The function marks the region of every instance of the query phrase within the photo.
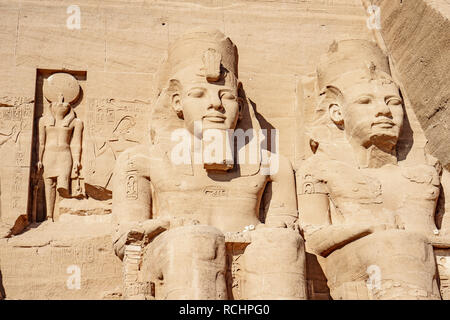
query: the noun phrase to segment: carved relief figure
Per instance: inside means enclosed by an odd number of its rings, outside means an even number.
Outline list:
[[[0,133],[0,147],[8,141],[14,134],[15,126],[9,134]],[[1,196],[0,198],[0,219],[1,217]],[[0,178],[0,197],[1,195],[1,176]],[[1,299],[1,295],[0,297]]]
[[[99,148],[95,150],[95,157],[100,160],[101,165],[97,166],[101,168],[96,168],[86,185],[86,192],[94,198],[101,199],[105,197],[111,199],[111,192],[107,189],[111,189],[110,184],[114,166],[108,166],[107,164],[115,162],[120,154],[126,149],[137,145],[138,143],[132,131],[136,130],[136,122],[134,118],[130,116],[124,116],[117,124],[114,128],[111,135]],[[94,182],[101,184],[101,186],[94,184]],[[100,157],[105,155],[104,159]]]
[[[431,162],[408,165],[397,159],[397,146],[404,120],[404,108],[401,94],[391,75],[388,60],[376,44],[361,40],[349,40],[332,44],[329,52],[323,57],[317,72],[321,100],[316,111],[317,117],[311,132],[311,145],[314,155],[305,161],[297,173],[297,188],[301,227],[304,231],[307,249],[316,254],[327,278],[332,297],[336,299],[439,299],[433,250],[429,240],[436,228],[434,219],[440,184],[439,172]]]
[[[225,133],[230,129],[253,129],[256,133],[260,127],[253,110],[246,99],[238,75],[238,55],[236,46],[222,32],[206,29],[197,29],[187,33],[171,45],[167,58],[159,74],[159,90],[152,117],[152,145],[135,147],[124,151],[118,158],[113,178],[113,217],[117,223],[114,246],[117,255],[129,265],[128,270],[134,270],[136,253],[141,251],[142,259],[141,276],[126,274],[125,283],[146,279],[155,284],[156,299],[232,299],[237,296],[227,287],[226,270],[227,253],[225,243],[233,243],[232,236],[248,239],[246,248],[239,260],[242,267],[241,297],[245,299],[274,298],[305,299],[303,239],[295,228],[297,216],[295,193],[295,181],[292,167],[287,159],[279,156],[279,171],[263,175],[261,158],[271,159],[275,157],[257,145],[256,163],[244,163],[226,157],[216,162],[200,157],[201,162],[195,161],[195,152],[190,148],[188,163],[175,164],[171,156],[175,143],[171,139],[172,133],[183,128],[191,140],[201,139],[206,130],[213,129]],[[264,225],[259,216],[260,199],[270,181],[272,196]],[[195,122],[202,124],[203,131],[195,132]],[[252,141],[258,137],[254,135],[249,137]],[[239,233],[245,229],[253,231]]]
[[[81,157],[82,142],[83,122],[77,118],[75,113],[71,105],[79,97],[80,89],[78,82],[72,75],[65,73],[55,73],[48,78],[44,83],[43,89],[45,98],[50,102],[49,107],[45,110],[43,116],[39,120],[39,155],[38,170],[42,170],[44,180],[47,215],[47,219],[53,219],[56,196],[56,191],[63,197],[67,198],[71,196],[70,185],[72,178],[77,178],[79,173]]]
[[[15,125],[11,130],[11,133],[1,133],[0,131],[0,147],[4,144],[10,139],[14,137],[14,136],[17,131],[17,129]]]

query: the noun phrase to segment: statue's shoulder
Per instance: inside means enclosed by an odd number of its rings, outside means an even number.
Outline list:
[[[401,167],[400,168],[402,176],[412,182],[420,184],[431,184],[435,186],[440,186],[440,176],[438,171],[435,166],[428,164],[417,164],[417,165]]]
[[[317,193],[327,194],[327,174],[326,170],[329,159],[319,154],[315,154],[301,162],[296,171],[296,175],[297,193],[299,195]]]
[[[326,184],[339,185],[346,181],[344,184],[365,183],[366,179],[360,170],[340,160],[330,158],[327,154],[317,153],[303,161],[298,167],[296,171],[296,178],[298,183],[305,181],[315,181]]]
[[[320,154],[314,154],[301,162],[296,171],[296,175],[308,175],[321,176],[325,174],[328,168],[338,165],[335,160],[329,159],[326,155]]]
[[[84,126],[83,121],[79,118],[75,118],[71,121],[70,126],[78,128],[82,128]]]

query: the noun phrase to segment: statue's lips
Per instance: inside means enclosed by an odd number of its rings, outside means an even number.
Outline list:
[[[204,118],[205,120],[216,123],[224,123],[226,119],[226,117],[224,115],[220,114],[209,114],[211,115],[206,115]]]
[[[395,126],[396,125],[392,120],[386,119],[384,120],[379,120],[373,123],[372,126],[372,127],[375,126],[385,128],[391,128]]]

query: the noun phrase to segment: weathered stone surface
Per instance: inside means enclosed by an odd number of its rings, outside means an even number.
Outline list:
[[[450,66],[448,62],[450,53],[450,41],[449,37],[450,29],[450,5],[448,1],[410,0],[399,1],[379,0],[370,1],[381,8],[381,34],[401,80],[405,86],[406,94],[411,101],[412,106],[428,140],[428,150],[441,161],[446,168],[450,170],[450,159],[449,144],[442,141],[449,141],[450,137],[449,121],[450,117]]]
[[[27,231],[19,236],[0,240],[0,266],[2,277],[2,283],[7,299],[102,299],[120,295],[122,291],[121,270],[120,260],[115,257],[111,249],[110,227],[109,216],[97,216],[83,217],[68,215],[62,215],[60,221],[53,223],[48,221],[40,224],[32,224]],[[77,283],[76,275],[80,276],[79,289]]]
[[[162,299],[171,298],[246,299],[250,298],[311,299],[349,298],[409,297],[436,298],[438,290],[427,280],[434,267],[439,274],[441,298],[448,299],[450,215],[450,174],[429,153],[450,170],[448,121],[449,78],[449,28],[450,4],[444,0],[284,0],[280,1],[244,0],[113,0],[41,1],[0,0],[0,72],[0,298],[14,299]],[[295,195],[309,188],[302,183],[294,184],[291,162],[299,178],[317,147],[310,139],[310,126],[321,98],[315,72],[321,56],[333,42],[347,39],[376,40],[390,57],[392,80],[400,86],[405,113],[403,127],[396,143],[396,156],[403,169],[388,173],[379,152],[369,164],[377,167],[369,175],[374,182],[388,175],[398,186],[394,193],[385,191],[386,179],[379,183],[385,202],[372,204],[374,216],[390,212],[400,203],[401,213],[418,214],[426,194],[432,203],[427,208],[426,239],[410,234],[404,237],[384,231],[362,244],[354,241],[341,248],[342,256],[335,258],[336,243],[323,252],[331,257],[328,270],[306,228],[302,231],[307,240],[304,244],[297,227],[306,225],[305,212],[324,203],[316,197],[306,204],[300,200],[300,221],[296,221]],[[207,101],[218,89],[231,88],[229,102],[214,105],[233,120],[236,98],[242,98],[244,114],[235,127],[230,121],[221,129],[258,127],[278,130],[279,136],[271,139],[265,149],[283,154],[282,179],[257,173],[255,165],[238,168],[235,159],[205,160],[198,167],[169,165],[171,132],[190,126],[187,98],[190,77],[198,75]],[[412,249],[408,256],[425,263],[410,266],[412,271],[425,270],[421,283],[405,285],[387,278],[377,296],[366,294],[370,282],[359,281],[336,288],[336,281],[357,270],[341,266],[344,260],[351,267],[358,252],[368,259],[382,259],[374,254],[384,234],[388,242],[397,237]],[[189,28],[218,29],[239,48],[239,71],[236,54],[211,42],[201,53],[172,50],[172,44]],[[330,199],[353,199],[343,211],[360,212],[358,196],[365,191],[357,167],[341,179],[328,179],[344,186],[345,193],[329,194]],[[76,79],[80,91],[77,101],[57,100],[72,87],[58,86],[51,98],[44,85],[55,72]],[[382,30],[369,30],[367,5],[381,6]],[[57,140],[57,152],[38,170],[40,132],[44,149]],[[160,82],[164,58],[172,53],[169,65],[185,64],[185,68],[175,68],[167,75],[182,86],[172,86],[173,82]],[[64,176],[68,191],[45,197],[45,192],[59,186],[58,176],[70,169],[70,177]],[[191,277],[182,266],[197,262],[200,277]],[[56,123],[39,128],[39,120],[48,110]],[[379,265],[390,270],[406,265],[404,261],[383,262]],[[340,140],[333,156],[351,153]],[[424,253],[418,249],[424,244],[428,249],[434,246],[437,265],[431,263],[431,249]],[[80,27],[69,28],[75,14],[80,9]],[[416,219],[406,219],[406,230],[418,229]],[[55,116],[62,107],[69,126]],[[76,289],[78,269],[81,273],[80,289]],[[410,187],[415,184],[422,191],[412,192]],[[311,166],[318,171],[321,167],[319,161]],[[112,227],[120,232],[110,237]],[[343,174],[327,168],[326,173]],[[258,163],[258,171],[268,169]],[[239,78],[243,91],[237,91]],[[81,132],[81,141],[73,137]]]

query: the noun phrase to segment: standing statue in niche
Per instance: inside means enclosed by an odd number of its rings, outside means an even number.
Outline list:
[[[348,40],[332,44],[328,53],[322,59],[317,72],[321,99],[316,112],[317,117],[311,132],[311,145],[314,155],[305,161],[297,173],[297,190],[300,216],[299,220],[305,236],[307,249],[316,254],[326,276],[333,299],[440,299],[436,278],[436,268],[433,250],[429,240],[436,230],[435,213],[440,188],[439,168],[424,156],[424,163],[407,164],[397,159],[397,145],[404,120],[404,107],[399,88],[392,78],[388,60],[376,44],[361,40]]]
[[[43,91],[45,98],[49,101],[50,105],[39,120],[39,138],[38,171],[42,171],[44,181],[46,205],[47,210],[46,215],[47,219],[53,219],[56,197],[56,190],[62,197],[67,198],[71,196],[71,192],[70,187],[72,179],[78,178],[80,167],[82,143],[83,122],[77,118],[71,104],[76,101],[80,93],[80,87],[77,80],[71,75],[66,73],[55,73],[48,78],[44,83]]]
[[[200,146],[208,143],[203,138],[210,129],[225,135],[232,129],[252,130],[243,149],[258,138],[259,122],[245,97],[238,75],[238,55],[236,46],[219,31],[198,29],[187,33],[170,46],[167,58],[159,75],[159,90],[152,117],[151,145],[134,147],[123,152],[118,158],[113,178],[113,217],[117,225],[114,234],[115,253],[129,265],[125,281],[137,281],[143,277],[155,284],[155,299],[232,299],[236,297],[227,285],[227,247],[234,246],[229,234],[240,234],[251,239],[240,259],[243,276],[240,284],[241,290],[238,299],[305,299],[304,258],[303,239],[295,228],[297,217],[294,173],[289,160],[261,149],[258,141],[254,150],[248,154],[256,161],[237,161],[238,151],[231,158],[225,155],[219,160],[195,155],[195,145],[187,144],[187,162],[177,163],[173,156],[179,142],[173,142],[174,132],[185,132],[190,142],[197,140]],[[262,196],[269,181],[271,185],[271,200],[264,223],[260,220],[259,211]],[[278,170],[263,172],[263,159],[269,159],[267,165],[274,167],[277,160]],[[196,132],[195,123],[201,123],[201,130]],[[138,298],[138,295],[124,293],[129,298]]]

